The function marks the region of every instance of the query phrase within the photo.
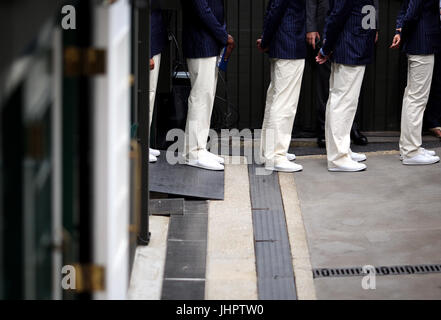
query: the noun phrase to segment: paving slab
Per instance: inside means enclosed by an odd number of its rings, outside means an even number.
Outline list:
[[[139,246],[136,250],[135,258],[133,268],[131,275],[129,291],[128,292],[128,296],[130,300],[159,300],[161,297],[161,288],[163,280],[164,268],[166,255],[167,237],[167,232],[169,225],[169,217],[153,216],[150,219],[150,224],[151,240],[148,246]]]
[[[326,158],[310,159],[299,158],[298,163],[304,165],[304,171],[294,176],[306,232],[312,268],[338,268],[368,265],[383,266],[425,264],[441,264],[441,165],[409,167],[401,165],[398,155],[370,155],[367,162],[368,170],[361,173],[331,173],[326,170]],[[317,297],[321,297],[319,284],[333,279],[315,279]],[[422,286],[418,281],[428,277],[419,275],[410,277],[415,286]],[[392,287],[400,288],[400,281],[390,281]],[[404,281],[401,284],[404,291],[409,284]],[[413,294],[403,292],[403,298]],[[439,274],[432,276],[441,278]],[[436,150],[440,155],[441,149]],[[345,282],[347,278],[339,280]],[[397,276],[401,279],[406,276]]]
[[[208,249],[207,256],[206,300],[257,300],[257,282],[251,204],[249,188],[248,169],[247,164],[235,165],[227,164],[225,174],[225,201],[209,201]]]
[[[366,290],[362,288],[362,277],[314,279],[318,299],[327,300],[437,300],[441,299],[441,276],[438,274],[430,274],[426,275],[410,275],[386,276],[376,277],[375,283],[377,288],[373,290]]]

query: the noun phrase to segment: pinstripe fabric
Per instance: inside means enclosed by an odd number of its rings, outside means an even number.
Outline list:
[[[161,53],[165,46],[166,42],[167,32],[164,23],[161,10],[152,10],[151,15],[151,58]]]
[[[263,34],[262,39],[262,48],[269,48],[269,55],[271,58],[286,59],[304,59],[306,56],[306,17],[305,0],[270,0],[265,17]]]
[[[376,30],[371,29],[367,30],[362,27],[362,21],[364,17],[362,11],[363,7],[369,5],[374,6],[374,0],[330,0],[330,14],[327,19],[324,35],[325,41],[323,48],[324,53],[329,56],[332,52],[332,61],[339,64],[354,65],[364,65],[373,63],[375,38]]]
[[[307,32],[319,32],[322,36],[325,26],[326,18],[329,12],[329,0],[306,0],[307,24]],[[374,4],[376,8],[377,29],[379,29],[379,0],[374,0]]]
[[[224,11],[224,0],[181,0],[183,11],[183,49],[184,55],[188,58],[200,58],[213,57],[219,55],[222,48],[226,45],[228,38],[228,34],[226,30]]]
[[[403,51],[409,54],[418,55],[432,54],[438,51],[441,44],[439,6],[439,0],[404,0],[400,11],[397,18],[397,29],[402,28]]]

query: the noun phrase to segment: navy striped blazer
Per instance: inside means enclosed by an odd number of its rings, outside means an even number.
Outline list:
[[[307,51],[306,44],[306,11],[305,0],[270,0],[265,17],[264,24],[264,29],[262,39],[262,47],[269,50],[269,55],[271,58],[286,59],[302,59],[306,58]]]
[[[432,54],[438,51],[441,44],[440,25],[439,0],[404,0],[397,19],[397,29],[402,28],[402,47],[405,53],[418,55]]]
[[[228,34],[226,30],[224,11],[224,0],[181,0],[183,13],[183,51],[186,58],[201,58],[218,56],[221,52],[222,48],[226,46],[228,39]]]
[[[363,28],[362,23],[364,17],[363,8],[368,5],[374,6],[374,0],[330,0],[330,13],[327,19],[324,35],[324,40],[323,51],[325,55],[332,55],[331,60],[339,64],[356,65],[364,65],[372,63],[374,58],[374,54],[376,30]]]
[[[167,37],[167,31],[163,20],[162,11],[160,10],[152,10],[151,13],[151,58],[156,55],[161,53],[166,45]]]

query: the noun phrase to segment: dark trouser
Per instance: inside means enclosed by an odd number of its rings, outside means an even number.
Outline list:
[[[441,53],[437,53],[435,56],[435,63],[432,83],[430,96],[429,101],[426,108],[424,120],[424,127],[428,129],[436,128],[441,126]]]
[[[315,82],[316,86],[317,97],[316,101],[317,119],[317,133],[318,137],[324,137],[325,133],[325,121],[326,107],[329,95],[329,83],[331,71],[331,62],[327,61],[325,64],[321,65],[316,64],[317,74]],[[358,123],[360,108],[359,104],[357,111],[355,119],[351,130],[358,130]]]

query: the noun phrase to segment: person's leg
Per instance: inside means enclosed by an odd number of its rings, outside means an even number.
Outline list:
[[[315,81],[316,91],[316,102],[317,124],[317,140],[319,147],[325,147],[325,133],[326,107],[329,96],[329,85],[331,70],[331,64],[328,60],[325,64],[316,66],[317,72]]]
[[[150,71],[149,90],[149,100],[150,104],[149,113],[149,127],[151,128],[154,110],[157,87],[157,85],[159,76],[161,60],[161,54],[157,54],[153,58],[155,65],[154,69]],[[155,161],[155,157],[159,156],[160,155],[159,151],[154,149],[150,149],[150,155],[152,159],[152,161]]]
[[[435,63],[430,95],[428,103],[426,109],[424,119],[424,128],[431,130],[431,133],[436,136],[441,138],[441,53],[435,54]]]
[[[330,95],[327,106],[326,125],[326,141],[328,161],[328,167],[332,168],[349,166],[353,166],[354,162],[351,157],[350,142],[350,133],[357,107],[362,83],[365,71],[365,66],[350,66],[333,63],[332,67],[330,85]]]
[[[408,55],[408,81],[403,100],[400,146],[401,154],[405,160],[416,156],[421,152],[422,138],[422,129],[424,112],[429,98],[434,65],[434,55]]]
[[[329,82],[331,70],[331,63],[329,61],[322,65],[317,65],[317,75],[315,80],[316,92],[316,99],[317,125],[317,142],[320,147],[325,148],[325,132],[326,108],[329,95]],[[361,107],[360,109],[360,102],[357,107],[356,115],[351,129],[351,139],[355,144],[360,145],[367,145],[368,141],[367,137],[361,134],[359,126]]]
[[[293,164],[288,164],[287,153],[291,142],[293,126],[297,110],[300,94],[302,81],[305,65],[305,59],[299,59],[287,60],[283,59],[273,59],[271,62],[271,83],[268,92],[261,142],[262,154],[267,167],[275,167],[276,169],[282,165],[292,169],[297,166]]]
[[[151,128],[155,103],[156,94],[160,68],[161,60],[161,54],[157,54],[153,58],[155,65],[154,69],[150,71],[149,84],[149,101],[150,103],[149,122]]]
[[[206,153],[207,142],[208,138],[212,113],[215,97],[217,84],[218,72],[216,64],[218,57],[209,57],[211,58],[189,59],[187,61],[192,87],[188,102],[188,110],[185,139],[185,155],[190,160],[198,160],[199,157]]]
[[[274,86],[275,72],[275,67],[276,65],[275,60],[270,60],[270,78],[271,80],[267,91],[266,102],[261,134],[260,151],[260,159],[262,163],[265,163],[267,159],[274,159],[274,144],[273,147],[270,147],[271,142],[269,142],[274,140],[274,132],[267,129],[270,129],[272,111],[271,106],[273,105],[274,99],[276,95],[276,90]]]

